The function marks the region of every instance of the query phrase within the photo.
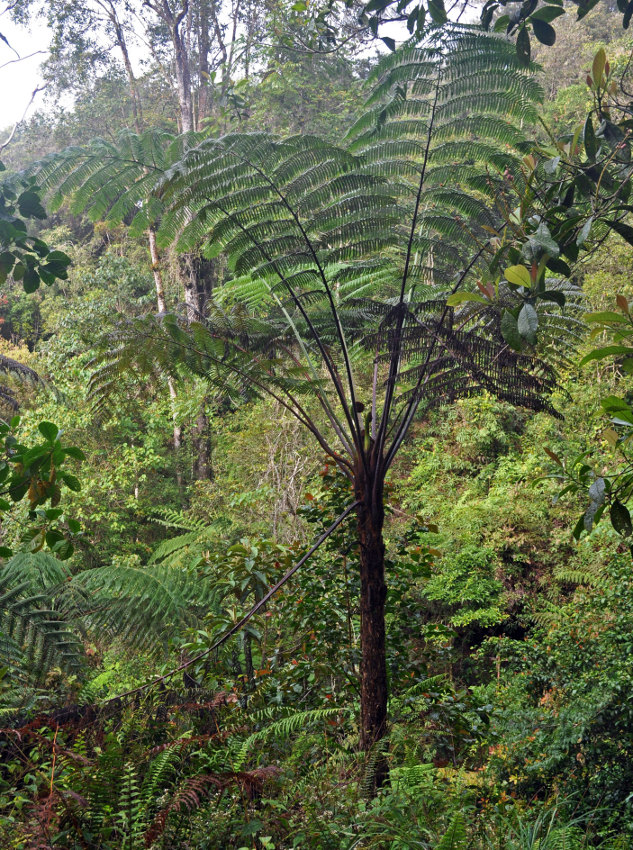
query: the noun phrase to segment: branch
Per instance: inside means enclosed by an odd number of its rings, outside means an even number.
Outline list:
[[[0,145],[0,153],[10,144],[18,127],[24,120],[29,109],[38,93],[46,88],[46,84],[35,88],[21,118],[16,123],[6,141]]]
[[[349,505],[328,529],[320,536],[316,542],[297,564],[290,569],[250,610],[244,617],[210,647],[167,673],[146,684],[109,699],[104,703],[107,704],[149,689],[161,683],[206,657],[224,644],[227,640],[238,632],[287,582],[360,503],[356,501]]]
[[[19,56],[15,59],[9,60],[1,65],[0,66],[0,70],[1,70],[11,64],[27,60],[33,57],[33,56],[46,53],[48,51],[41,50],[37,50],[32,53],[25,56]]]
[[[230,150],[231,154],[252,168],[261,176],[280,199],[292,217],[312,257],[322,281],[334,320],[346,369],[352,407],[351,412],[344,393],[338,392],[344,414],[348,422],[353,439],[362,455],[363,443],[359,424],[355,414],[356,404],[354,385],[348,351],[339,317],[327,279],[314,247],[297,214],[277,185],[266,173],[250,160]],[[326,353],[317,332],[299,300],[285,278],[277,271],[275,262],[275,269],[297,305],[314,336],[328,370],[337,389],[339,382],[335,375],[336,371],[335,364]],[[250,240],[267,256],[266,252],[252,239]],[[246,228],[242,228],[244,233],[250,238],[250,234]]]
[[[263,246],[252,237],[247,227],[242,224],[237,213],[232,213],[221,205],[217,200],[207,197],[206,199],[212,207],[215,206],[221,213],[234,222],[241,231],[260,252],[270,265],[288,292],[307,325],[315,341],[341,404],[342,409],[349,426],[353,443],[356,434],[353,415],[351,413],[337,374],[335,365],[328,353],[322,340],[301,301],[288,281],[287,277],[280,270],[277,262]],[[222,149],[226,154],[251,167],[259,173],[278,194],[280,194],[269,178],[246,158],[223,145]],[[317,397],[331,419],[330,414],[336,419],[334,412],[329,409],[323,400],[322,395],[318,393]],[[312,370],[314,369],[306,351],[305,353]],[[299,335],[295,333],[302,345]],[[343,430],[339,424],[339,430]]]
[[[399,302],[400,311],[397,320],[395,335],[395,348],[390,360],[389,373],[387,379],[385,398],[380,424],[377,434],[376,454],[379,461],[382,456],[384,449],[396,382],[400,365],[402,346],[402,330],[404,322],[403,307],[415,234],[426,174],[426,170],[433,136],[434,125],[441,84],[441,74],[438,70],[437,81],[433,103],[431,107],[423,160],[420,174],[420,178],[407,246],[405,264],[403,271]]]
[[[417,383],[400,427],[395,436],[385,460],[385,472],[389,469],[402,442],[406,436],[421,400],[420,390],[430,377],[428,370],[437,338],[437,334],[434,334],[424,366]],[[450,294],[457,292],[459,288],[485,249],[486,245],[478,251],[459,277]],[[445,305],[442,315],[436,325],[436,331],[442,326],[450,310],[449,306]]]

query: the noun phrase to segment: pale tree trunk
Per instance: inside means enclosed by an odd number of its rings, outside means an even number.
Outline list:
[[[180,129],[182,133],[193,131],[193,104],[191,78],[188,53],[185,39],[177,26],[172,26],[171,35],[173,44],[178,96],[180,111]]]
[[[161,314],[166,312],[166,304],[162,274],[159,255],[156,240],[156,234],[154,228],[150,227],[148,231],[148,235],[151,263],[156,292],[158,310]],[[175,413],[174,411],[173,440],[174,449],[177,455],[182,444],[182,429],[175,423]],[[173,380],[170,376],[167,381],[173,412],[177,398],[177,391]],[[179,463],[179,459],[177,456],[176,469],[177,482],[180,489],[182,485],[182,476]]]
[[[176,89],[179,107],[179,117],[180,131],[184,133],[193,130],[193,104],[190,62],[190,52],[188,48],[187,31],[183,32],[183,24],[189,16],[189,0],[182,0],[177,11],[173,11],[169,4],[168,0],[145,0],[145,5],[152,9],[157,16],[167,27],[172,45],[174,65],[176,80]]]
[[[199,6],[198,29],[198,57],[199,87],[196,120],[196,129],[201,131],[205,119],[209,117],[209,93],[210,77],[209,54],[210,48],[208,7],[206,2],[201,2]]]
[[[187,319],[189,323],[203,320],[206,313],[207,302],[212,293],[217,274],[215,264],[198,255],[186,254],[180,257],[180,271],[183,284]],[[210,436],[210,423],[205,409],[206,405],[203,400],[192,433],[193,463],[192,472],[195,480],[213,480],[213,473]]]
[[[117,43],[122,55],[128,81],[133,114],[134,125],[137,133],[141,133],[143,124],[142,105],[138,90],[137,81],[134,74],[124,33],[123,29],[118,19],[113,13],[112,21],[115,32]]]

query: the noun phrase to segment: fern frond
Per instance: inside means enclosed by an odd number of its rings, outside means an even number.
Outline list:
[[[453,816],[452,820],[446,832],[439,842],[436,846],[436,850],[467,850],[468,846],[468,841],[464,817],[460,812],[456,812]]]
[[[68,601],[69,594],[67,582],[69,577],[66,566],[52,556],[45,553],[18,553],[0,568],[0,663],[12,668],[17,678],[27,683],[38,684],[52,667],[57,666],[65,670],[77,672],[84,660],[83,648],[73,629],[73,619],[68,612],[74,608]]]
[[[90,596],[92,603],[90,611],[86,611],[85,618],[91,629],[116,637],[130,646],[150,651],[165,650],[170,637],[180,629],[196,624],[208,610],[215,597],[212,589],[194,573],[161,564],[153,564],[147,567],[116,565],[102,567],[81,573],[73,578],[72,584]]]
[[[233,759],[233,769],[240,771],[252,751],[253,745],[274,739],[283,739],[288,737],[312,723],[318,723],[334,716],[351,713],[352,709],[348,708],[333,708],[317,709],[292,713],[250,735],[241,745],[236,755]]]

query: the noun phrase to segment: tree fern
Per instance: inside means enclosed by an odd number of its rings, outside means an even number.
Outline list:
[[[133,368],[149,376],[200,376],[232,400],[267,394],[300,422],[353,484],[354,499],[336,523],[354,509],[357,515],[361,580],[361,740],[367,751],[386,733],[387,683],[384,637],[384,480],[419,410],[484,391],[526,408],[553,411],[547,398],[556,384],[555,347],[538,352],[536,330],[540,315],[533,303],[546,296],[556,305],[565,304],[563,295],[514,285],[500,272],[516,239],[508,201],[524,194],[529,180],[522,157],[527,148],[524,129],[535,117],[540,88],[529,69],[520,68],[513,48],[501,36],[447,25],[433,43],[400,49],[378,63],[364,114],[350,131],[347,148],[307,135],[282,139],[260,132],[207,138],[191,148],[158,180],[152,195],[162,212],[157,240],[185,251],[201,249],[210,259],[223,252],[234,280],[201,322],[149,318],[117,328],[95,360],[91,391],[97,399],[116,392],[121,369]],[[135,189],[126,197],[127,167],[114,181],[107,161],[102,172],[79,168],[64,189],[102,184],[114,187],[94,211],[131,209],[139,197]],[[557,338],[564,337],[565,320],[550,310]],[[88,204],[88,192],[81,190],[78,203]],[[111,596],[123,592],[112,578]],[[242,619],[222,639],[242,628]],[[540,241],[550,245],[541,224]],[[292,569],[268,593],[282,586]],[[384,760],[375,775],[384,775]]]
[[[379,372],[392,386],[403,384],[400,399],[402,418],[395,435],[399,436],[419,404],[433,403],[486,390],[531,407],[548,407],[542,397],[553,388],[554,374],[542,364],[534,370],[530,356],[520,357],[506,347],[499,361],[499,306],[490,308],[483,328],[451,332],[453,312],[439,309],[443,289],[466,267],[461,283],[477,270],[476,245],[489,252],[490,232],[500,235],[505,226],[493,203],[508,173],[520,180],[519,155],[526,143],[519,125],[534,118],[541,91],[533,76],[519,66],[513,49],[500,37],[462,29],[446,31],[440,44],[402,49],[383,61],[375,72],[367,111],[350,132],[351,149],[341,149],[310,136],[280,140],[263,133],[239,134],[204,140],[168,172],[159,194],[168,206],[158,234],[165,245],[175,240],[183,251],[202,244],[209,256],[225,251],[237,279],[223,294],[224,308],[218,307],[205,328],[197,325],[188,336],[173,323],[161,329],[135,326],[129,336],[153,337],[160,343],[143,357],[142,369],[155,372],[176,362],[225,386],[231,374],[234,392],[256,387],[255,366],[262,391],[272,391],[310,428],[296,396],[304,392],[317,394],[331,424],[334,440],[348,450],[361,439],[353,407],[356,402],[352,362],[357,348],[384,352],[387,363],[396,357],[393,369]],[[127,344],[122,337],[102,356],[93,387],[98,395],[115,387],[117,366],[126,360]],[[461,184],[446,185],[446,177],[469,151]],[[402,368],[407,347],[416,354],[418,372]],[[360,297],[375,302],[374,333],[368,333],[368,307]],[[259,309],[257,320],[240,309],[238,298]],[[435,288],[433,303],[423,300],[430,284]],[[170,348],[161,359],[156,350],[161,344]],[[292,372],[283,352],[295,358]],[[331,382],[323,385],[322,366]],[[267,304],[270,311],[266,319],[260,312]],[[434,324],[441,320],[443,340]],[[465,102],[477,107],[465,114]],[[406,325],[408,341],[400,335]]]

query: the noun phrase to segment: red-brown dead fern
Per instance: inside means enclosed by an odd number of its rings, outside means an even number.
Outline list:
[[[237,785],[251,797],[260,792],[265,781],[274,777],[278,772],[278,767],[270,766],[255,769],[251,771],[204,774],[188,778],[168,803],[157,813],[152,824],[145,834],[145,846],[150,847],[165,831],[168,818],[171,813],[186,811],[190,813],[200,807],[213,791],[221,792],[231,785]]]

